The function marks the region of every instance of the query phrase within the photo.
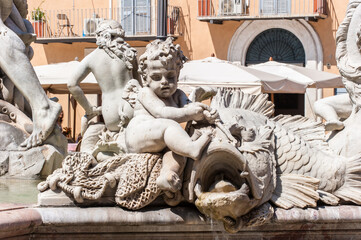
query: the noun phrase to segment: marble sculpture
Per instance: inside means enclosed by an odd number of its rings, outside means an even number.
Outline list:
[[[61,106],[49,99],[42,88],[33,68],[30,61],[33,55],[33,51],[30,45],[36,38],[31,24],[28,20],[24,19],[27,15],[27,0],[2,0],[0,3],[0,44],[1,48],[0,55],[0,127],[1,131],[0,152],[0,176],[5,175],[12,177],[20,177],[31,178],[49,175],[55,169],[61,166],[61,163],[66,154],[66,140],[62,135],[60,129],[54,127],[59,114],[61,111]]]
[[[57,170],[38,186],[40,191],[60,189],[68,195],[78,206],[107,205],[116,205],[132,210],[136,210],[145,207],[161,196],[166,204],[174,206],[183,201],[195,204],[200,211],[207,216],[222,221],[227,231],[236,232],[244,227],[261,225],[272,218],[274,211],[274,206],[287,209],[294,207],[316,207],[318,202],[330,205],[336,205],[346,202],[361,204],[361,154],[345,156],[334,150],[326,140],[325,129],[323,124],[301,116],[282,116],[272,117],[275,107],[268,99],[266,94],[248,95],[239,90],[218,89],[209,106],[198,102],[212,95],[203,89],[197,89],[193,103],[177,86],[179,72],[185,59],[179,46],[174,44],[169,37],[166,41],[155,40],[147,46],[146,52],[140,57],[138,71],[140,79],[123,80],[123,88],[118,88],[124,98],[132,109],[127,121],[121,121],[125,110],[117,111],[118,115],[119,128],[111,129],[107,128],[107,123],[95,131],[90,126],[83,136],[97,141],[91,149],[70,155],[64,160],[62,168]],[[126,51],[120,50],[113,59],[108,57],[109,62],[125,62]],[[187,122],[185,129],[179,127],[179,122]],[[134,62],[132,66],[123,70],[128,72],[136,66]],[[77,76],[84,76],[87,72],[82,69]],[[99,46],[98,53],[106,50]],[[111,41],[113,34],[108,34]],[[118,24],[118,32],[122,31]]]
[[[327,130],[334,130],[328,138],[328,142],[331,148],[337,153],[346,157],[353,157],[360,153],[359,147],[358,143],[361,135],[361,127],[360,123],[361,117],[360,109],[361,105],[360,97],[361,81],[361,31],[360,27],[361,15],[361,1],[357,0],[351,0],[348,5],[346,16],[339,28],[336,35],[336,55],[337,65],[342,76],[344,84],[348,94],[330,97],[323,99],[316,103],[315,107],[320,116],[326,119],[326,128],[329,124],[332,127]],[[323,107],[323,111],[319,109]]]

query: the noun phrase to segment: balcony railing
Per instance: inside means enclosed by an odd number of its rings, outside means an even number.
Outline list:
[[[157,15],[156,7],[152,6],[145,6],[119,9],[121,8],[107,9],[76,9],[54,10],[42,10],[44,14],[41,20],[33,20],[39,19],[39,15],[37,11],[30,12],[28,19],[33,23],[34,30],[37,35],[37,41],[42,43],[55,42],[95,42],[95,32],[97,27],[102,20],[109,19],[117,20],[122,26],[125,31],[126,40],[148,40],[157,36]],[[180,31],[179,18],[180,11],[178,7],[168,6],[168,15],[167,28],[169,36],[178,36]]]
[[[202,21],[213,21],[236,20],[243,20],[266,19],[289,18],[302,18],[311,19],[326,18],[326,0],[198,0],[198,19]]]

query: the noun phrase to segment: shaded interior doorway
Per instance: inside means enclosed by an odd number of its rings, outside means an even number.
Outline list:
[[[275,105],[275,111],[274,116],[281,114],[286,115],[304,115],[305,103],[305,94],[280,93],[277,93],[273,94],[269,94],[269,100],[273,102]]]
[[[287,30],[279,28],[272,28],[262,32],[254,38],[247,51],[245,65],[247,66],[267,62],[271,57],[274,61],[301,66],[305,67],[305,51],[301,42],[294,34]],[[304,115],[305,111],[305,94],[295,94],[275,93],[273,94],[269,94],[269,99],[273,101],[275,105],[275,115],[281,114]]]

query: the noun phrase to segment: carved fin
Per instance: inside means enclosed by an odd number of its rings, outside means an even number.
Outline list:
[[[216,96],[212,99],[211,107],[216,109],[229,108],[235,108],[247,110],[262,114],[270,118],[274,112],[274,104],[270,101],[268,101],[268,95],[266,94],[251,95],[243,92],[239,89],[235,89],[231,90],[232,89],[219,88]]]
[[[329,205],[335,206],[339,204],[340,199],[334,195],[330,193],[322,191],[323,190],[317,190],[318,194],[319,192],[320,200],[323,202]]]
[[[350,201],[359,205],[361,204],[361,170],[361,154],[359,154],[347,160],[346,161],[346,167],[345,182],[343,186],[339,189],[333,193],[335,195],[345,201]]]
[[[325,151],[330,151],[328,144],[325,140],[326,138],[324,125],[320,122],[317,122],[303,116],[298,115],[294,116],[288,115],[278,115],[271,120],[275,121],[280,124],[285,128],[300,136],[312,146],[321,149]]]
[[[319,195],[316,191],[318,187],[319,183],[318,179],[301,175],[291,174],[285,175],[278,175],[276,188],[271,199],[274,204],[280,207],[287,209],[294,207],[298,207],[303,208],[308,206],[315,207],[317,206],[317,202],[319,199]]]

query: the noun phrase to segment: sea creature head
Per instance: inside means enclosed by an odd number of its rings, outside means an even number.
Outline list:
[[[222,128],[216,127],[214,137],[205,151],[201,160],[192,162],[191,167],[187,168],[184,179],[189,179],[184,183],[183,195],[188,201],[193,202],[202,213],[211,218],[222,221],[226,230],[230,232],[235,232],[250,222],[255,222],[249,220],[254,212],[263,212],[257,210],[269,201],[276,186],[276,163],[274,155],[275,143],[274,132],[275,124],[267,118],[273,114],[273,104],[268,101],[267,95],[252,95],[246,94],[239,90],[220,89],[211,102],[211,107],[217,109],[221,120]],[[238,144],[233,144],[225,132],[225,128],[236,140]],[[192,127],[196,129],[205,127],[199,124]]]
[[[273,127],[266,125],[252,131],[254,136],[243,141],[240,139],[243,135],[231,134],[242,143],[239,147],[233,145],[228,142],[221,131],[216,131],[216,136],[212,141],[200,161],[194,163],[193,170],[197,173],[192,176],[187,188],[194,186],[194,190],[195,196],[187,196],[195,199],[195,204],[202,213],[214,219],[222,221],[227,231],[234,232],[243,225],[243,217],[269,200],[275,187],[275,164],[272,152],[273,150]]]

